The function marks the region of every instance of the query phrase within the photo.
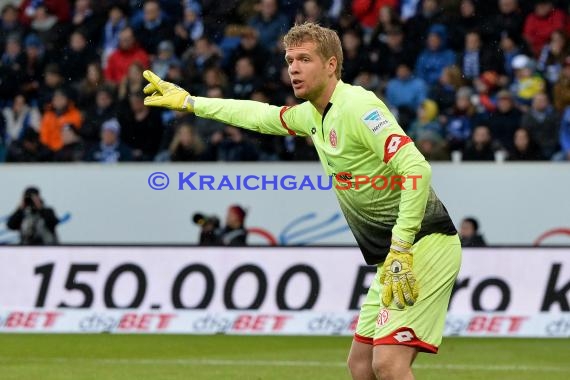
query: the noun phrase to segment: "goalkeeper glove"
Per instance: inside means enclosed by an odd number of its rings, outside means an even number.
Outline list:
[[[403,309],[406,305],[412,306],[418,297],[418,285],[412,271],[413,257],[410,251],[411,244],[398,239],[393,238],[391,244],[390,250],[384,263],[383,271],[379,281],[383,284],[382,297],[382,303],[387,307],[394,301],[398,308]]]
[[[160,79],[156,74],[149,70],[145,70],[143,73],[143,77],[150,82],[144,87],[143,91],[145,95],[149,95],[144,99],[144,106],[163,107],[178,111],[182,111],[193,112],[194,99],[188,92],[177,85]]]

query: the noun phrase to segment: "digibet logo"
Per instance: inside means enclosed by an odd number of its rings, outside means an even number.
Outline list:
[[[192,325],[194,332],[207,333],[228,333],[232,332],[237,333],[272,333],[282,331],[285,327],[287,321],[293,317],[284,315],[245,314],[225,317],[210,315],[197,319]]]

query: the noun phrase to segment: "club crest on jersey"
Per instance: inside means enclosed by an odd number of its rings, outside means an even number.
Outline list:
[[[383,326],[384,325],[388,322],[389,318],[389,312],[386,308],[382,308],[384,309],[381,309],[377,317],[376,323],[377,327]]]
[[[378,109],[373,109],[365,114],[361,119],[366,126],[370,129],[372,133],[376,135],[389,124],[389,121],[382,115]]]
[[[333,127],[329,133],[329,141],[332,147],[335,148],[337,147],[338,139],[337,134],[334,128]]]

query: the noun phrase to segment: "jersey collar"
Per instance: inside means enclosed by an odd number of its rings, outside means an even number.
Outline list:
[[[344,91],[348,86],[349,85],[345,84],[342,80],[338,80],[337,84],[329,102],[324,111],[324,112],[322,117],[323,121],[327,113],[335,102],[337,100],[338,100]]]

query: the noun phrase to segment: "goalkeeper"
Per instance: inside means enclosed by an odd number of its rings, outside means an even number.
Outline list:
[[[278,107],[254,101],[195,97],[176,85],[164,81],[148,70],[143,75],[150,83],[145,86],[145,105],[195,113],[199,117],[207,118],[266,134],[312,137],[325,172],[333,177],[335,191],[341,208],[368,265],[377,265],[378,269],[361,309],[358,323],[347,363],[353,379],[413,379],[412,364],[418,352],[436,353],[441,340],[450,296],[461,262],[460,240],[447,211],[431,187],[431,167],[384,104],[372,92],[344,83],[341,79],[343,57],[339,37],[334,31],[311,23],[293,26],[284,38],[286,50],[285,58],[295,96],[307,101],[294,107]],[[357,176],[382,176],[391,179],[392,185],[377,191],[378,186],[356,186]],[[406,181],[414,177],[414,187]],[[351,181],[351,188],[346,191],[347,181]]]

